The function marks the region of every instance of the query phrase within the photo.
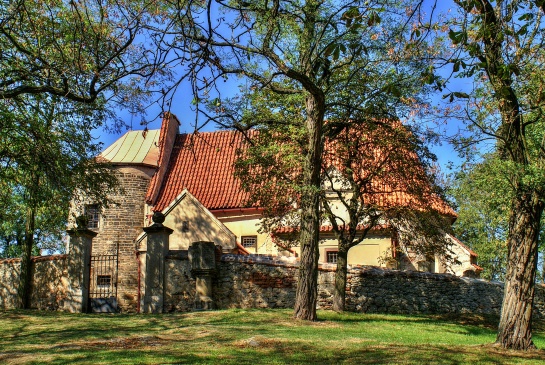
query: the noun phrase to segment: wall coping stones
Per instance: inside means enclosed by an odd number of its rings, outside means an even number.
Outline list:
[[[40,262],[58,260],[66,259],[67,258],[67,254],[53,254],[55,255],[37,256],[32,256],[31,259],[32,262]],[[21,262],[21,258],[7,258],[5,259],[0,259],[0,264],[10,264],[12,263]]]
[[[274,256],[268,255],[259,255],[253,254],[247,255],[227,254],[223,254],[220,260],[223,262],[235,262],[239,263],[262,264],[272,266],[299,267],[299,262],[293,257]]]

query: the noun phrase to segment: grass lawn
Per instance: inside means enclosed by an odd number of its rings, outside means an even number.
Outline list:
[[[426,316],[414,316],[319,312],[320,321],[312,323],[294,320],[291,310],[233,310],[156,315],[90,315],[27,311],[0,312],[0,363],[4,364],[173,364],[340,364],[545,364],[545,323],[535,323],[534,342],[541,349],[527,353],[501,350],[490,345],[495,339],[495,329],[493,320],[475,316],[456,317]]]

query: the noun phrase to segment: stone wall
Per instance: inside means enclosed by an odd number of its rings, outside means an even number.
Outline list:
[[[31,308],[43,310],[55,310],[62,309],[66,298],[67,286],[67,255],[51,255],[51,256],[32,257],[32,268],[33,278],[32,285]],[[13,309],[17,307],[18,296],[17,295],[17,289],[19,285],[19,275],[21,263],[21,259],[5,259],[0,261],[0,310]]]
[[[116,169],[116,174],[123,189],[123,193],[110,197],[118,204],[110,206],[102,212],[99,229],[93,230],[99,234],[93,240],[92,255],[115,251],[117,245],[119,245],[119,264],[118,285],[117,289],[119,309],[125,312],[135,312],[137,308],[138,294],[138,266],[134,241],[142,231],[144,225],[145,211],[144,201],[150,178],[154,170],[150,168],[140,167],[124,167]]]
[[[503,287],[501,283],[493,283],[478,279],[464,278],[448,274],[437,274],[422,272],[388,270],[372,267],[363,267],[350,270],[348,276],[346,310],[357,312],[404,313],[461,313],[492,314],[499,315],[502,303]],[[321,308],[330,308],[334,285],[334,272],[321,271],[320,276],[320,291],[319,300]],[[545,315],[545,310],[540,315]]]
[[[503,284],[479,279],[462,278],[447,274],[438,274],[390,270],[371,267],[356,267],[349,270],[347,288],[347,310],[357,312],[402,313],[466,313],[498,315],[501,307]],[[260,256],[223,255],[218,266],[218,273],[213,284],[214,302],[217,308],[293,308],[298,271],[297,263]],[[67,293],[67,255],[53,255],[33,258],[33,277],[31,307],[43,310],[62,310]],[[193,309],[196,283],[191,273],[191,266],[186,251],[174,251],[166,258],[165,311],[189,311]],[[16,308],[20,259],[0,260],[0,310]],[[319,278],[318,307],[322,309],[330,309],[332,304],[334,273],[332,264],[320,267]],[[534,315],[545,319],[545,285],[537,284]]]
[[[257,308],[293,308],[295,300],[295,293],[297,282],[298,270],[296,266],[273,260],[266,257],[259,257],[228,255],[223,255],[220,264],[219,273],[214,290],[216,303],[219,308],[226,308],[237,307],[244,308],[248,307]]]
[[[185,255],[181,253],[168,256],[166,262],[165,305],[165,311],[169,312],[178,311],[184,312],[192,310],[196,291],[196,282],[190,273],[191,267],[187,254],[185,250]]]
[[[503,284],[479,279],[457,277],[453,275],[391,270],[372,267],[354,267],[348,271],[347,296],[347,310],[356,312],[399,313],[466,313],[499,315],[503,293]],[[293,308],[298,271],[297,263],[278,260],[269,257],[253,256],[222,255],[217,276],[214,282],[214,300],[217,308]],[[165,309],[169,311],[191,311],[195,293],[194,280],[191,275],[189,262],[186,257],[180,256],[167,261],[167,275]],[[332,305],[334,278],[334,265],[322,265],[319,272],[318,307],[322,309],[330,309]],[[535,308],[534,314],[538,317],[545,318],[545,286],[539,283],[536,287]]]

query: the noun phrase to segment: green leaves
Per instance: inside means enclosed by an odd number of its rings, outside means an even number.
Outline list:
[[[442,100],[443,99],[449,98],[449,102],[453,102],[455,98],[459,98],[468,99],[470,98],[470,95],[464,92],[452,92],[442,96]]]
[[[524,174],[523,180],[527,181],[529,188],[539,180],[543,184],[543,172],[537,175],[526,169],[522,169],[509,161],[502,161],[497,154],[487,154],[481,162],[472,165],[465,171],[457,173],[454,177],[452,186],[449,191],[456,201],[459,216],[454,226],[455,231],[458,237],[479,254],[478,263],[484,270],[482,277],[495,280],[504,280],[507,267],[507,240],[510,209],[510,203],[514,196],[514,191],[510,183],[512,174]],[[544,245],[542,236],[540,245]]]
[[[116,92],[120,84],[130,84],[130,76],[149,78],[156,68],[152,67],[154,61],[140,44],[136,44],[136,34],[140,34],[143,39],[147,37],[142,21],[150,15],[141,9],[151,7],[151,1],[147,4],[147,0],[127,2],[120,2],[109,0],[88,0],[72,1],[50,0],[40,1],[16,0],[0,3],[0,48],[2,52],[0,59],[0,99],[10,99],[21,95],[46,93],[79,102],[92,103],[105,95],[123,105],[122,94]],[[161,67],[158,73],[168,69]]]
[[[449,38],[452,40],[453,44],[457,45],[463,43],[467,40],[467,36],[465,32],[466,31],[455,31],[451,29],[448,34]]]
[[[368,18],[367,24],[368,26],[372,26],[380,24],[381,20],[381,19],[376,11],[371,11]]]
[[[91,131],[104,116],[99,104],[90,109],[86,104],[70,103],[58,98],[40,95],[15,98],[9,103],[1,103],[0,108],[0,122],[3,132],[0,136],[0,211],[4,212],[2,218],[14,223],[9,225],[4,224],[0,225],[0,242],[4,242],[4,255],[8,255],[11,247],[20,246],[29,233],[34,239],[37,248],[58,251],[63,251],[61,236],[66,228],[71,200],[74,204],[83,195],[94,202],[105,205],[110,202],[108,195],[114,190],[116,181],[106,164],[96,162],[94,158],[100,152],[101,146],[92,139]],[[26,228],[29,217],[27,210],[33,210],[34,231],[27,233]]]
[[[324,52],[324,57],[328,58],[331,54],[334,61],[337,61],[342,53],[345,53],[347,49],[344,43],[334,43],[332,44],[331,44],[327,47],[326,48]]]

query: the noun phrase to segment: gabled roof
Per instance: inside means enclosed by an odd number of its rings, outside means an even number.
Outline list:
[[[362,124],[357,123],[340,131],[334,138],[326,138],[323,155],[323,168],[333,175],[331,180],[340,182],[345,181],[344,176],[351,173],[354,185],[360,186],[364,201],[368,204],[374,205],[384,208],[398,208],[402,207],[419,210],[425,210],[432,209],[445,216],[456,218],[457,214],[442,198],[433,191],[433,183],[416,151],[417,145],[415,135],[399,121],[384,119]],[[339,190],[343,190],[342,184]]]
[[[223,243],[227,244],[231,243],[236,246],[237,244],[235,235],[220,221],[197,199],[186,189],[182,189],[184,190],[167,206],[161,211],[165,216],[165,217],[169,215],[184,199],[188,200],[198,208],[206,217],[208,223],[218,226],[221,231],[231,240]],[[144,231],[137,237],[136,241],[137,247],[147,235]],[[212,240],[212,237],[208,238]],[[240,252],[240,248],[236,247],[238,248]]]
[[[121,165],[132,164],[143,165],[157,168],[158,164],[159,149],[157,143],[159,139],[159,130],[149,130],[141,131],[129,131],[107,148],[98,156],[98,160],[104,160],[113,164]]]
[[[236,151],[243,146],[243,134],[230,131],[216,131],[203,133],[178,135],[174,143],[166,173],[154,206],[154,211],[163,211],[185,188],[192,193],[204,206],[210,210],[238,208],[244,207],[244,203],[250,194],[242,191],[240,181],[234,177],[234,163],[237,156]]]
[[[145,202],[153,206],[153,211],[162,211],[174,201],[176,197],[186,189],[209,210],[217,210],[245,208],[250,194],[242,190],[241,183],[234,175],[234,164],[237,158],[237,150],[246,147],[245,136],[235,131],[220,131],[189,134],[177,134],[179,122],[174,115],[166,114],[161,130],[137,131],[128,132],[98,156],[114,164],[138,164],[159,167],[151,180]],[[387,188],[383,190],[379,189],[370,200],[380,205],[410,206],[414,204],[412,197],[401,191]],[[456,213],[439,197],[431,196],[430,199],[435,209],[447,216],[456,217]],[[332,158],[326,154],[325,160]]]

